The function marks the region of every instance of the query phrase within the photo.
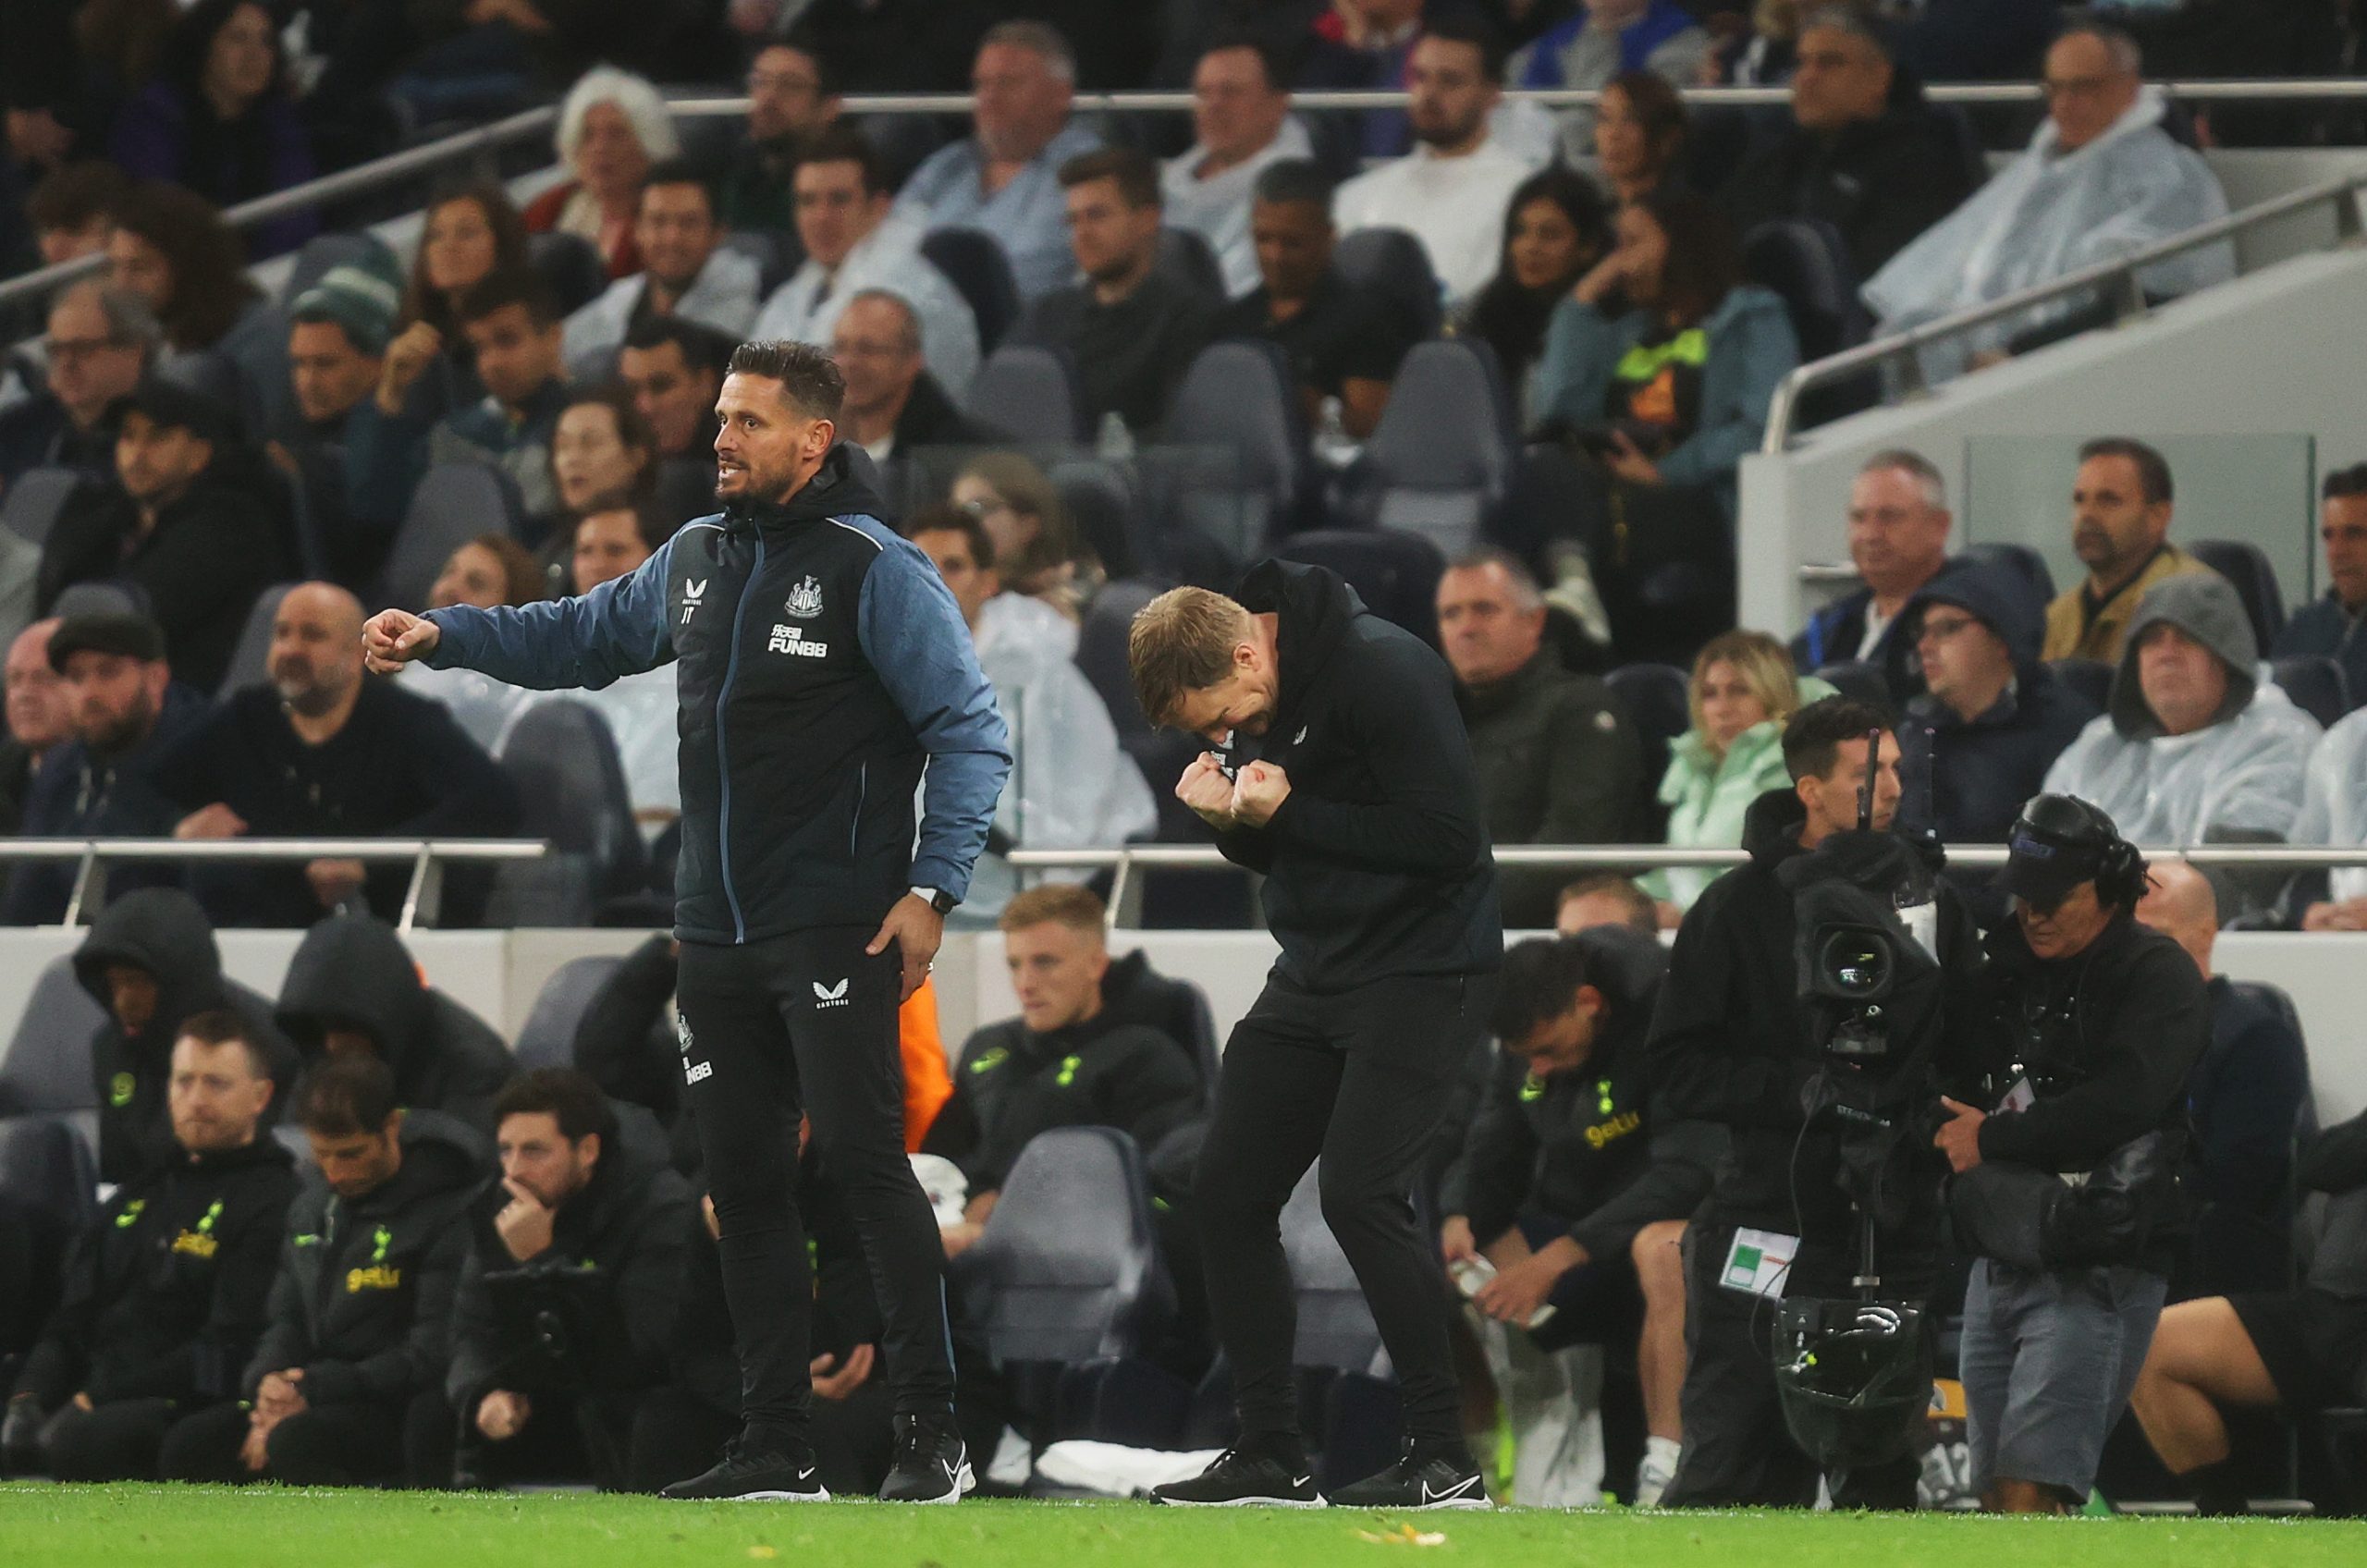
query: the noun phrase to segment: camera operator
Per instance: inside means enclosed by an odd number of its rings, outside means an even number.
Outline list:
[[[1934,1141],[1956,1172],[1948,1201],[1959,1241],[1974,1255],[1960,1359],[1974,1486],[1993,1511],[2065,1513],[2087,1499],[2106,1437],[2128,1403],[2161,1311],[2178,1249],[2176,1170],[2185,1144],[2187,1079],[2208,1041],[2211,1009],[2197,968],[2173,940],[2133,918],[2148,884],[2144,862],[2100,808],[2073,797],[2040,794],[2013,825],[2001,888],[2013,898],[2013,922],[1993,932],[1989,947],[2000,1006],[1989,1052],[1986,1110],[1951,1098]]]
[[[1794,1439],[1784,1415],[1771,1349],[1780,1299],[1848,1297],[1858,1274],[1858,1227],[1850,1195],[1839,1185],[1846,1150],[1829,1118],[1809,1124],[1803,1096],[1829,1079],[1824,1047],[1800,1002],[1795,899],[1807,856],[1846,854],[1858,865],[1916,864],[1908,845],[1888,834],[1900,795],[1891,717],[1872,705],[1836,696],[1804,706],[1785,726],[1782,744],[1793,788],[1762,794],[1747,812],[1743,842],[1751,859],[1708,888],[1679,926],[1652,1031],[1657,1112],[1729,1128],[1732,1147],[1688,1232],[1687,1369],[1680,1405],[1685,1443],[1667,1506],[1812,1506],[1822,1467]],[[1878,1234],[1882,1294],[1894,1299],[1922,1297],[1933,1274],[1942,1167],[1913,1135],[1879,1160],[1885,1211]],[[1897,908],[1909,931],[1934,952],[1951,991],[1980,966],[1974,930],[1953,893],[1939,884],[1921,906]],[[1911,1453],[1830,1477],[1835,1502],[1846,1507],[1913,1507],[1919,1465]],[[1958,1058],[1947,1041],[1899,1043],[1920,1085]],[[1894,1104],[1935,1096],[1869,1068],[1862,1081]],[[1881,732],[1864,811],[1872,832],[1857,832],[1869,773],[1869,733]],[[1971,1011],[1950,1006],[1941,1011],[1953,1025]]]

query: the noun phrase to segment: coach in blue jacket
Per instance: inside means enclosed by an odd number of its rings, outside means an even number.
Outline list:
[[[810,1267],[793,1193],[801,1111],[848,1194],[881,1298],[899,1440],[883,1500],[952,1502],[972,1480],[955,1426],[937,1225],[903,1153],[896,1011],[929,969],[947,912],[963,897],[1011,762],[1007,733],[955,603],[926,557],[886,526],[864,461],[834,442],[844,384],[824,350],[802,344],[754,341],[735,350],[717,405],[717,514],[690,522],[635,571],[575,598],[499,610],[384,611],[364,631],[374,670],[412,660],[472,668],[528,688],[597,687],[669,661],[677,662],[683,842],[677,877],[681,1040],[686,1087],[704,1148],[743,1385],[743,1432],[711,1471],[665,1490],[669,1497],[797,1499],[825,1498],[807,1443]],[[926,796],[915,850],[913,803],[926,766]]]

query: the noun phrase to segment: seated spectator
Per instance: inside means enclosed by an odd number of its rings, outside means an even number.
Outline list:
[[[999,438],[999,433],[971,420],[954,402],[925,362],[921,320],[901,295],[886,288],[865,288],[851,295],[831,331],[831,352],[847,387],[838,425],[841,438],[862,447],[887,479],[891,496],[909,493],[913,454],[923,447],[983,446]]]
[[[2184,860],[2165,858],[2152,863],[2149,889],[2136,911],[2138,920],[2171,937],[2192,958],[2204,977],[2212,1011],[2211,1038],[2187,1082],[2193,1136],[2184,1184],[2193,1207],[2193,1233],[2172,1283],[2178,1297],[2278,1290],[2288,1281],[2294,1207],[2290,1179],[2296,1133],[2312,1091],[2305,1043],[2274,1009],[2248,997],[2212,967],[2220,922],[2216,895],[2210,878]]]
[[[1041,1133],[1064,1126],[1098,1125],[1126,1133],[1147,1155],[1168,1134],[1198,1117],[1205,1104],[1198,1071],[1179,1042],[1147,1026],[1108,1017],[1100,986],[1110,962],[1105,942],[1105,911],[1099,899],[1084,888],[1056,883],[1030,889],[1011,900],[998,921],[1021,1016],[980,1028],[963,1044],[953,1072],[953,1093],[924,1148],[955,1161],[969,1183],[963,1220],[943,1231],[947,1254],[955,1256],[974,1243],[999,1200],[1000,1186],[1029,1142]]]
[[[1324,90],[1402,91],[1408,85],[1412,56],[1421,39],[1438,29],[1484,25],[1490,10],[1502,15],[1502,6],[1473,7],[1457,0],[1346,0],[1314,17],[1309,37],[1296,46],[1296,87]],[[1327,142],[1343,143],[1357,161],[1369,163],[1404,156],[1419,140],[1407,109],[1392,107],[1334,112]],[[1492,138],[1534,170],[1553,161],[1557,133],[1552,113],[1534,104],[1499,101],[1488,114]]]
[[[367,453],[372,437],[362,433],[383,420],[374,394],[381,382],[399,300],[400,278],[390,252],[366,263],[338,264],[291,302],[287,355],[296,419],[266,447],[271,459],[300,488],[310,527],[336,580],[356,588],[374,579],[390,545],[399,515],[387,499],[368,494],[366,473],[352,460],[357,451]]]
[[[651,316],[676,315],[702,323],[736,339],[746,335],[756,315],[762,291],[759,263],[751,255],[720,245],[724,237],[705,177],[687,160],[674,158],[652,165],[641,188],[634,222],[634,244],[644,261],[643,271],[612,283],[604,293],[569,316],[564,328],[564,358],[574,378],[597,381],[609,375],[631,326]]]
[[[251,606],[264,587],[288,576],[279,525],[239,469],[227,413],[202,395],[153,376],[118,402],[110,417],[118,426],[115,480],[80,487],[54,524],[40,564],[43,608],[73,583],[109,581],[126,582],[145,595],[177,678],[203,692],[218,687]]]
[[[1101,578],[1101,566],[1078,535],[1058,488],[1031,459],[1018,452],[981,452],[968,460],[950,487],[950,503],[975,517],[987,530],[1002,591],[1042,599],[1073,622]]]
[[[453,1296],[467,1250],[466,1210],[484,1182],[489,1154],[482,1133],[433,1111],[401,1108],[391,1071],[373,1057],[326,1062],[309,1074],[289,1120],[302,1131],[313,1160],[289,1207],[264,1334],[240,1376],[241,1399],[180,1419],[165,1440],[160,1468],[165,1478],[221,1484],[266,1480],[301,1487],[398,1483],[403,1478],[403,1427],[411,1402],[436,1386],[444,1369]]]
[[[1880,452],[1866,460],[1853,482],[1847,517],[1847,549],[1863,585],[1818,610],[1791,645],[1792,655],[1803,673],[1840,662],[1865,662],[1880,668],[1895,698],[1903,700],[1916,689],[1909,658],[1913,649],[1899,619],[1909,601],[1945,568],[1952,517],[1946,506],[1945,482],[1936,467],[1919,454],[1904,448]]]
[[[570,393],[554,426],[549,451],[552,487],[558,506],[550,549],[555,560],[563,560],[574,548],[574,524],[593,512],[643,505],[653,499],[656,474],[656,436],[641,417],[632,393],[619,386],[582,388]],[[564,570],[550,573],[553,587],[566,582]]]
[[[1261,276],[1252,230],[1252,196],[1264,170],[1282,160],[1310,158],[1313,149],[1305,127],[1292,115],[1290,93],[1271,57],[1252,41],[1225,39],[1212,44],[1199,58],[1192,75],[1194,145],[1162,165],[1160,180],[1166,223],[1201,235],[1216,254],[1229,296],[1237,299],[1257,287]]]
[[[407,502],[428,467],[442,463],[480,461],[502,470],[518,487],[529,531],[537,541],[558,511],[549,454],[555,426],[569,398],[562,373],[561,327],[554,300],[540,278],[530,272],[491,276],[472,290],[462,307],[463,329],[484,395],[476,404],[455,409],[429,424],[415,408],[407,408],[373,427],[364,454],[356,459],[375,493]],[[387,411],[382,386],[379,410]],[[389,359],[404,352],[399,342]]]
[[[548,597],[548,584],[543,566],[521,545],[507,534],[482,534],[457,548],[448,559],[430,589],[425,609],[467,605],[480,608],[515,606]],[[402,690],[442,705],[465,735],[487,753],[497,745],[514,714],[536,694],[478,671],[458,668],[435,669],[415,660],[395,677]]]
[[[513,783],[437,704],[386,683],[362,680],[360,604],[345,590],[315,582],[291,589],[277,606],[268,658],[269,680],[233,693],[157,759],[153,776],[157,790],[187,813],[172,832],[185,840],[257,837],[483,837],[514,831],[521,809]],[[354,901],[391,917],[399,912],[411,872],[408,864],[327,858],[302,864],[207,866],[190,881],[218,924],[301,927]],[[447,909],[472,901],[454,883],[482,882],[456,867],[447,875]]]
[[[432,1387],[414,1400],[405,1435],[413,1485],[481,1487],[486,1477],[566,1475],[620,1487],[636,1409],[667,1355],[697,1210],[691,1190],[655,1149],[638,1146],[592,1080],[569,1068],[543,1068],[526,1074],[506,1088],[494,1107],[501,1182],[484,1190],[467,1221],[468,1248],[454,1303],[450,1361],[440,1389]],[[543,1297],[569,1302],[593,1343],[558,1348],[526,1339],[510,1325],[531,1320],[532,1304]],[[455,1452],[456,1415],[468,1433]]]
[[[323,919],[307,930],[291,958],[281,989],[276,1019],[309,1068],[359,1058],[382,1061],[393,1075],[398,1103],[412,1109],[440,1112],[488,1134],[497,1129],[493,1103],[519,1071],[505,1043],[490,1024],[425,980],[417,962],[391,925],[366,913],[344,913]]]
[[[567,232],[591,242],[601,255],[610,279],[621,279],[644,269],[634,233],[640,189],[652,165],[679,155],[679,139],[662,95],[647,80],[610,66],[597,66],[577,78],[561,104],[555,148],[573,178],[529,203],[522,215],[529,233]]]
[[[2301,806],[2304,773],[2322,729],[2275,685],[2259,680],[2258,649],[2249,618],[2236,591],[2214,572],[2167,580],[2145,594],[2130,623],[2127,646],[2113,680],[2107,712],[2090,723],[2046,773],[2044,791],[2079,796],[2107,813],[2130,842],[2188,846],[2214,842],[2280,842],[2291,838]]]
[[[1324,400],[1337,399],[1340,428],[1355,440],[1363,441],[1380,423],[1399,363],[1419,336],[1418,327],[1389,301],[1344,281],[1334,266],[1331,183],[1315,163],[1301,159],[1270,164],[1257,178],[1251,219],[1259,286],[1225,308],[1213,325],[1215,337],[1270,340],[1282,348],[1291,362],[1310,429],[1321,426]]]
[[[1517,1443],[1513,1500],[1525,1504],[1565,1506],[1600,1501],[1599,1450],[1590,1475],[1566,1378],[1539,1377],[1539,1362],[1572,1345],[1619,1345],[1637,1340],[1651,1450],[1646,1466],[1662,1488],[1674,1472],[1685,1360],[1658,1353],[1682,1342],[1683,1292],[1656,1305],[1675,1322],[1650,1325],[1637,1275],[1638,1250],[1656,1227],[1681,1227],[1711,1186],[1698,1123],[1675,1138],[1650,1114],[1648,1034],[1666,960],[1655,935],[1605,927],[1585,935],[1524,941],[1507,951],[1489,1019],[1499,1047],[1461,1153],[1441,1186],[1441,1250],[1450,1269],[1483,1257],[1494,1272],[1471,1298],[1489,1326],[1479,1338]],[[1551,1321],[1530,1327],[1534,1313],[1551,1305]]]
[[[1958,208],[1870,276],[1862,294],[1885,336],[1981,305],[2140,251],[2226,214],[2228,206],[2215,177],[2199,153],[2175,141],[2162,126],[2168,104],[2160,90],[2141,82],[2139,47],[2128,34],[2107,24],[2087,20],[2068,27],[2047,51],[2044,81],[2048,112],[2025,153],[2002,169]],[[2214,245],[2164,262],[2140,274],[2145,292],[2157,297],[2181,295],[2234,276],[2233,248]],[[1989,323],[1965,340],[1959,350],[1995,349],[2072,312],[2074,300]]]
[[[276,337],[276,322],[244,271],[245,252],[239,237],[203,199],[167,183],[143,181],[129,186],[115,206],[107,250],[109,284],[141,299],[159,321],[172,361],[217,349],[247,374],[258,346],[276,354],[280,345],[259,339]]]
[[[134,615],[91,615],[59,623],[47,640],[47,659],[59,680],[68,741],[45,761],[37,782],[24,801],[19,832],[33,837],[146,837],[167,832],[178,814],[153,784],[153,770],[159,753],[201,719],[204,705],[199,694],[171,681],[159,631],[152,620]],[[20,861],[10,869],[0,902],[0,925],[52,924],[65,917],[78,869],[71,862]],[[115,865],[105,884],[117,893],[170,878],[170,870],[152,864]]]
[[[1515,557],[1487,548],[1460,557],[1441,576],[1436,597],[1440,645],[1455,675],[1457,698],[1469,734],[1490,841],[1497,845],[1632,842],[1643,790],[1640,748],[1625,714],[1600,679],[1571,669],[1560,647],[1547,643],[1547,608],[1536,580]],[[1560,876],[1550,871],[1506,868],[1500,876],[1504,925],[1532,930],[1550,925]]]
[[[2043,659],[2083,658],[2116,664],[2121,661],[2130,619],[2153,586],[2178,576],[2209,574],[2211,569],[2166,541],[2174,512],[2173,474],[2160,452],[2141,442],[2118,436],[2088,441],[2080,449],[2072,498],[2072,545],[2088,574],[2084,582],[2058,595],[2047,607]]]
[[[2361,614],[2367,614],[2367,463],[2330,472],[2324,480],[2320,529],[2330,585],[2324,595],[2292,613],[2272,647],[2272,657],[2324,656],[2343,666],[2354,707],[2367,703],[2367,638],[2358,635]]]
[[[1058,175],[1066,195],[1070,239],[1084,282],[1036,298],[1012,329],[1009,341],[1064,349],[1071,359],[1080,405],[1090,429],[1101,429],[1114,413],[1139,441],[1154,435],[1192,360],[1209,340],[1219,305],[1155,268],[1162,214],[1156,165],[1133,149],[1113,148],[1080,155],[1062,165]]]
[[[1919,83],[1896,67],[1884,36],[1864,14],[1845,5],[1811,8],[1803,22],[1791,84],[1791,123],[1745,160],[1719,195],[1721,203],[1741,233],[1767,221],[1797,218],[1829,223],[1839,233],[1854,277],[1870,279],[1913,239],[1947,215],[1970,194],[1976,180],[1955,125],[1926,103]]]
[[[1693,664],[1687,692],[1691,726],[1674,744],[1656,798],[1669,811],[1665,839],[1673,848],[1740,848],[1748,809],[1764,793],[1784,789],[1791,782],[1782,752],[1782,732],[1792,716],[1808,704],[1834,694],[1833,688],[1813,677],[1797,676],[1783,645],[1764,633],[1738,630],[1717,636],[1704,645]],[[1660,906],[1661,924],[1672,927],[1720,872],[1716,867],[1669,867],[1650,873],[1642,883]]]
[[[1588,169],[1617,205],[1634,204],[1663,190],[1682,187],[1689,131],[1688,116],[1676,86],[1650,69],[1623,71],[1603,86],[1594,115],[1590,163],[1574,158],[1575,166]]]
[[[2299,1291],[2210,1297],[2174,1305],[2163,1311],[2131,1397],[2131,1409],[2157,1456],[2206,1514],[2246,1513],[2246,1492],[2228,1430],[2231,1413],[2272,1409],[2295,1419],[2367,1401],[2367,1113],[2320,1133],[2300,1162],[2298,1184],[2306,1193],[2330,1194],[2315,1230],[2311,1263]]]
[[[117,433],[109,416],[118,401],[134,390],[163,349],[162,328],[142,299],[93,279],[67,285],[50,305],[43,347],[48,374],[45,390],[0,412],[0,492],[31,468],[62,466],[96,476],[113,473]]]
[[[957,398],[966,387],[979,362],[979,341],[974,313],[949,280],[917,251],[922,233],[896,206],[878,153],[859,131],[844,126],[820,133],[805,146],[794,174],[798,230],[807,257],[801,268],[767,300],[751,333],[755,339],[826,343],[849,298],[866,288],[884,288],[905,300],[920,319],[924,358],[941,383]]]
[[[600,713],[615,743],[635,819],[647,827],[662,827],[681,816],[676,668],[669,664],[622,677],[603,687],[569,692],[563,699],[582,703]],[[667,532],[649,527],[640,510],[623,505],[591,510],[575,525],[567,591],[578,596],[638,569],[664,540]],[[518,712],[523,712],[539,693],[524,692]]]
[[[2039,791],[2052,764],[2097,717],[2095,707],[2039,660],[2041,616],[2029,584],[2012,566],[1964,560],[1950,567],[1919,594],[1903,614],[1902,640],[1919,659],[1925,690],[1907,703],[1897,731],[1901,789],[1897,823],[1907,832],[1931,831],[1944,844],[2004,843],[2023,803]]]
[[[1599,926],[1622,926],[1648,935],[1656,935],[1660,927],[1658,908],[1652,896],[1633,879],[1615,872],[1586,875],[1564,887],[1557,895],[1553,930],[1561,937],[1572,937]]]
[[[797,237],[791,178],[803,142],[837,121],[840,111],[840,92],[823,55],[802,43],[774,39],[755,49],[745,80],[750,104],[742,141],[733,150],[716,193],[716,215],[725,229],[758,231],[771,235],[785,264],[793,265],[803,259]]]
[[[381,413],[392,417],[406,413],[428,423],[484,396],[461,325],[461,305],[470,293],[492,276],[522,275],[530,269],[528,237],[522,217],[499,183],[445,186],[431,194],[423,214],[423,227],[376,398]]]
[[[1065,209],[1057,173],[1070,161],[1098,147],[1101,138],[1071,118],[1075,67],[1073,53],[1057,31],[1038,21],[1000,21],[986,32],[977,51],[971,80],[975,95],[973,136],[937,151],[914,172],[897,200],[898,216],[922,229],[961,227],[983,229],[1003,245],[1022,297],[1032,300],[1071,281],[1075,267],[1063,229]]]
[[[1011,728],[1014,779],[998,802],[994,828],[1012,847],[1040,849],[1105,846],[1152,836],[1157,827],[1157,806],[1142,772],[1120,745],[1105,704],[1073,661],[1075,628],[1040,599],[1001,592],[991,540],[977,518],[951,506],[923,508],[907,521],[905,533],[937,565],[970,628],[981,668]],[[989,849],[963,907],[975,915],[991,915],[1013,888],[1008,866]]]
[[[74,740],[72,700],[63,676],[49,664],[48,644],[63,622],[54,619],[31,623],[9,641],[5,664],[5,734],[0,734],[0,837],[19,834],[25,807],[37,790],[47,766],[65,754],[64,748]]]
[[[169,1161],[117,1188],[75,1242],[63,1298],[17,1378],[6,1418],[7,1450],[31,1449],[46,1474],[70,1481],[153,1480],[168,1427],[191,1410],[237,1397],[236,1378],[264,1327],[284,1218],[295,1187],[289,1154],[259,1126],[273,1096],[268,1060],[234,1014],[210,1011],[186,1021],[171,1050],[170,1118],[176,1153]]]
[[[1649,73],[1675,89],[1695,84],[1711,53],[1711,40],[1691,11],[1676,0],[1585,0],[1579,13],[1550,28],[1515,55],[1506,73],[1515,86],[1526,89],[1607,89],[1622,75]],[[1597,150],[1597,111],[1579,106],[1563,110],[1560,116],[1560,158],[1573,167],[1584,168]]]
[[[1504,214],[1503,243],[1496,273],[1458,316],[1456,333],[1486,342],[1494,351],[1507,386],[1522,398],[1523,427],[1536,424],[1541,410],[1527,406],[1532,374],[1553,312],[1613,247],[1610,217],[1592,182],[1566,169],[1550,168],[1530,176],[1512,194]]]
[[[173,181],[226,209],[302,183],[318,172],[290,92],[277,24],[262,0],[201,0],[181,14],[161,71],[117,113],[113,134],[113,161],[135,178]],[[260,259],[294,249],[319,229],[318,214],[306,209],[253,226],[251,253]]]
[[[717,430],[715,406],[734,341],[700,325],[671,317],[636,323],[628,332],[619,361],[619,378],[632,393],[635,408],[653,432],[657,458],[656,497],[661,515],[670,523],[712,509],[715,498],[716,467],[712,445]]]
[[[1341,186],[1334,202],[1334,218],[1342,234],[1372,227],[1408,230],[1423,242],[1450,309],[1459,308],[1484,286],[1499,256],[1509,198],[1532,171],[1532,165],[1492,140],[1489,116],[1501,101],[1503,60],[1501,43],[1487,27],[1453,15],[1435,23],[1415,44],[1406,68],[1407,115],[1417,146],[1404,156],[1368,170]]]
[[[90,1041],[92,1078],[98,1119],[99,1180],[117,1185],[143,1180],[172,1163],[175,1153],[170,1109],[173,1046],[187,1021],[202,1013],[227,1011],[239,1021],[267,1062],[276,1093],[260,1119],[265,1130],[276,1123],[301,1066],[292,1044],[276,1024],[271,1001],[224,974],[215,933],[196,901],[176,887],[142,888],[108,901],[72,956],[76,979],[107,1014]]]
[[[60,165],[46,175],[26,198],[25,215],[33,230],[41,265],[48,267],[105,251],[113,226],[112,208],[129,183],[117,165],[93,159]]]

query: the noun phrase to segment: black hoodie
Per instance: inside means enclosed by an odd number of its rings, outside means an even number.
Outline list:
[[[33,1395],[44,1410],[53,1410],[79,1390],[97,1403],[160,1397],[192,1405],[231,1397],[263,1324],[286,1211],[295,1188],[291,1156],[266,1133],[251,1144],[217,1153],[186,1155],[120,1187],[85,1230],[69,1261],[63,1297],[41,1342],[29,1356],[15,1390]]]
[[[399,1132],[402,1163],[392,1178],[356,1200],[340,1199],[315,1170],[309,1173],[288,1213],[279,1267],[267,1305],[268,1327],[245,1369],[240,1390],[251,1400],[266,1374],[300,1367],[303,1398],[313,1408],[368,1399],[398,1409],[415,1393],[437,1385],[448,1356],[453,1300],[467,1245],[466,1212],[490,1170],[491,1147],[472,1128],[432,1111],[410,1111]]]
[[[517,1070],[500,1035],[461,1005],[425,985],[414,961],[392,928],[371,915],[341,914],[323,921],[310,928],[292,958],[281,992],[277,1020],[306,1062],[319,1058],[328,1028],[351,1027],[368,1035],[394,1076],[398,1096],[406,1108],[442,1110],[490,1135],[492,1102]]]
[[[1200,1074],[1182,1046],[1157,1029],[1115,1019],[1106,1011],[1090,1020],[1039,1035],[1015,1017],[980,1029],[964,1044],[953,1077],[953,1095],[930,1130],[928,1152],[944,1154],[961,1165],[975,1193],[999,1189],[1028,1143],[1042,1132],[1060,1127],[1098,1125],[1127,1133],[1146,1154],[1204,1109]]]
[[[99,1121],[100,1179],[118,1185],[151,1172],[178,1158],[168,1106],[171,1052],[180,1023],[199,1012],[227,1008],[257,1033],[273,1064],[274,1095],[262,1121],[266,1132],[278,1119],[301,1066],[294,1047],[278,1027],[267,998],[224,975],[215,933],[193,899],[177,888],[148,888],[112,900],[93,923],[73,960],[77,979],[109,1014],[92,1036],[92,1062]],[[129,1035],[112,1015],[108,969],[121,965],[143,971],[157,983],[156,1007],[148,1025]]]
[[[1498,890],[1472,755],[1448,668],[1436,652],[1369,610],[1342,579],[1324,568],[1269,560],[1251,570],[1236,596],[1249,612],[1277,614],[1280,693],[1265,736],[1233,738],[1231,761],[1269,760],[1285,769],[1292,792],[1264,827],[1222,831],[1216,841],[1227,859],[1269,877],[1263,892],[1269,926],[1282,949],[1275,972],[1311,992],[1339,992],[1385,978],[1492,972],[1502,957]]]

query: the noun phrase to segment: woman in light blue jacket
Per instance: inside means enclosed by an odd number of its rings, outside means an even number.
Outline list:
[[[1694,665],[1687,695],[1692,728],[1674,742],[1657,798],[1669,811],[1666,842],[1674,847],[1739,847],[1746,810],[1760,794],[1790,784],[1782,752],[1782,732],[1791,715],[1806,704],[1834,693],[1832,686],[1812,677],[1797,678],[1784,644],[1762,632],[1740,631],[1721,635],[1704,645]],[[1659,903],[1662,926],[1671,928],[1719,872],[1713,868],[1669,868],[1652,873],[1642,884]]]

